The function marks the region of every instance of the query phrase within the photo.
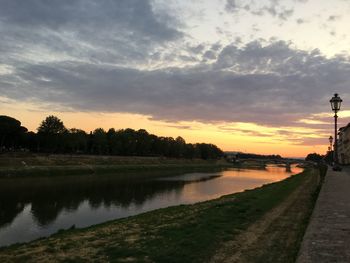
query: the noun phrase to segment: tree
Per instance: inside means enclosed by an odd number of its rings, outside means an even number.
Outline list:
[[[53,135],[62,134],[67,131],[63,123],[58,117],[51,115],[47,117],[46,118],[46,119],[42,121],[40,125],[37,130],[39,134]]]
[[[176,151],[175,149],[176,155],[176,157],[184,157],[185,155],[186,147],[186,143],[184,139],[182,137],[178,136],[175,140],[175,145]]]
[[[185,158],[189,158],[190,159],[195,158],[196,152],[195,146],[193,144],[189,143],[185,145],[185,151],[184,156]]]
[[[103,154],[133,156],[160,156],[180,158],[191,158],[216,159],[222,156],[223,152],[216,146],[212,144],[199,143],[195,144],[188,144],[183,138],[179,136],[175,139],[172,137],[159,137],[153,134],[148,133],[145,129],[134,130],[129,128],[116,131],[113,127],[107,132],[101,128],[96,129],[88,134],[82,130],[74,128],[68,130],[57,116],[50,115],[43,120],[37,129],[37,133],[27,131],[18,120],[7,116],[0,116],[0,150],[15,149],[19,147],[24,147],[35,152],[60,153],[72,153]]]
[[[68,152],[78,153],[85,152],[87,151],[88,137],[88,136],[84,130],[73,128],[69,130],[69,134],[68,132],[65,139],[65,144],[67,148]]]
[[[152,142],[151,136],[149,134],[146,130],[142,129],[139,130],[135,132],[136,140],[136,155],[143,156],[148,156],[151,154]]]
[[[135,130],[128,128],[124,130],[119,130],[118,133],[119,133],[122,146],[122,155],[126,155],[131,156],[136,155],[137,139],[137,135]]]
[[[25,148],[29,149],[30,151],[34,151],[34,152],[38,151],[38,138],[37,134],[31,131],[26,133],[25,132],[24,141]]]
[[[24,136],[27,131],[26,127],[21,126],[21,122],[11,117],[2,115],[0,117],[0,152],[3,147],[8,148],[15,148],[19,146],[23,146],[24,145],[20,145],[23,141]]]
[[[198,143],[195,145],[199,152],[199,157],[203,159],[215,159],[219,158],[223,156],[223,152],[215,145],[211,144],[199,143],[198,145]]]
[[[95,154],[108,154],[108,142],[107,135],[104,129],[100,128],[98,128],[94,130],[93,135],[93,150]]]
[[[47,117],[41,123],[37,130],[38,130],[39,142],[41,147],[42,148],[38,150],[43,150],[47,152],[60,152],[64,151],[64,146],[66,142],[65,140],[65,136],[68,132],[63,123],[58,117],[52,115]]]
[[[333,162],[334,156],[334,152],[332,151],[328,151],[325,156],[324,158],[325,162],[331,165]]]
[[[307,161],[319,162],[323,159],[323,156],[319,154],[315,153],[310,153],[310,155],[309,153],[305,159]]]

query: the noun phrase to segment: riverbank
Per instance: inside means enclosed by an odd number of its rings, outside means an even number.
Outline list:
[[[178,172],[182,171],[201,170],[225,168],[233,166],[224,160],[181,159],[158,157],[131,157],[109,156],[77,155],[53,155],[31,154],[18,154],[16,155],[0,155],[0,177],[38,176],[53,176],[76,175],[115,173],[132,173],[152,171],[174,171]]]
[[[42,239],[26,244],[11,246],[0,250],[0,262],[53,262],[57,261],[74,262],[94,261],[98,262],[119,261],[146,262],[206,262],[210,259],[214,260],[232,258],[232,252],[250,248],[256,251],[265,252],[258,254],[265,257],[265,254],[274,255],[275,262],[290,259],[282,262],[293,262],[311,211],[317,190],[319,174],[317,170],[309,169],[303,173],[293,176],[283,181],[263,186],[257,189],[227,196],[214,200],[191,205],[184,205],[162,209],[132,217],[113,221],[83,229],[74,229],[61,232],[49,238]],[[255,242],[250,242],[248,246],[238,247],[245,242],[244,233],[257,233]],[[255,227],[265,221],[263,230]],[[262,237],[271,242],[258,242]],[[274,211],[282,206],[280,214]],[[260,234],[253,229],[260,230]],[[295,209],[287,209],[295,206]]]

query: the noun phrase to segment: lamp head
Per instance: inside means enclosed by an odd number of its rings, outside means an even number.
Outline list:
[[[342,100],[338,95],[336,92],[330,101],[332,110],[336,113],[340,110]]]

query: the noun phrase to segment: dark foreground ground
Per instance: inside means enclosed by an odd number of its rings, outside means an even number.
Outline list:
[[[318,192],[320,177],[317,169],[310,168],[301,174],[293,176],[283,181],[240,193],[227,196],[214,200],[191,205],[184,205],[162,209],[132,217],[113,221],[83,229],[75,229],[61,232],[49,238],[42,239],[25,244],[15,245],[0,250],[0,262],[294,262]]]

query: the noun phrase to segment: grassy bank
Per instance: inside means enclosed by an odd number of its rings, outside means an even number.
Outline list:
[[[138,172],[168,171],[170,170],[176,173],[190,171],[206,171],[209,169],[217,169],[231,166],[229,164],[221,163],[214,163],[192,164],[181,163],[177,164],[137,165],[93,165],[63,166],[38,166],[15,168],[0,168],[0,177],[16,177],[39,176],[56,176],[77,175],[100,174],[109,174],[113,173],[118,174],[122,174],[129,173],[134,174]]]
[[[190,170],[212,169],[232,166],[224,160],[179,159],[156,157],[130,157],[108,156],[76,155],[46,155],[24,154],[18,154],[16,155],[0,155],[0,177],[29,176],[51,176],[74,175],[78,175],[110,173],[133,173],[138,172],[174,170],[178,172]]]
[[[14,245],[7,248],[0,249],[0,262],[129,262],[235,262],[230,254],[247,249],[253,251],[241,254],[249,258],[239,258],[238,262],[258,262],[264,258],[273,258],[275,262],[293,262],[314,203],[319,177],[318,171],[314,169],[309,169],[303,173],[293,176],[283,181],[267,185],[257,189],[227,196],[214,200],[191,205],[184,205],[162,209],[128,218],[110,222],[84,229],[79,229],[64,231],[48,238],[21,245]],[[248,243],[244,237],[244,233],[261,232],[252,242]],[[260,238],[273,241],[264,243],[258,242]],[[262,232],[259,224],[265,226]],[[287,209],[296,205],[297,209]],[[276,208],[283,212],[276,213]]]

